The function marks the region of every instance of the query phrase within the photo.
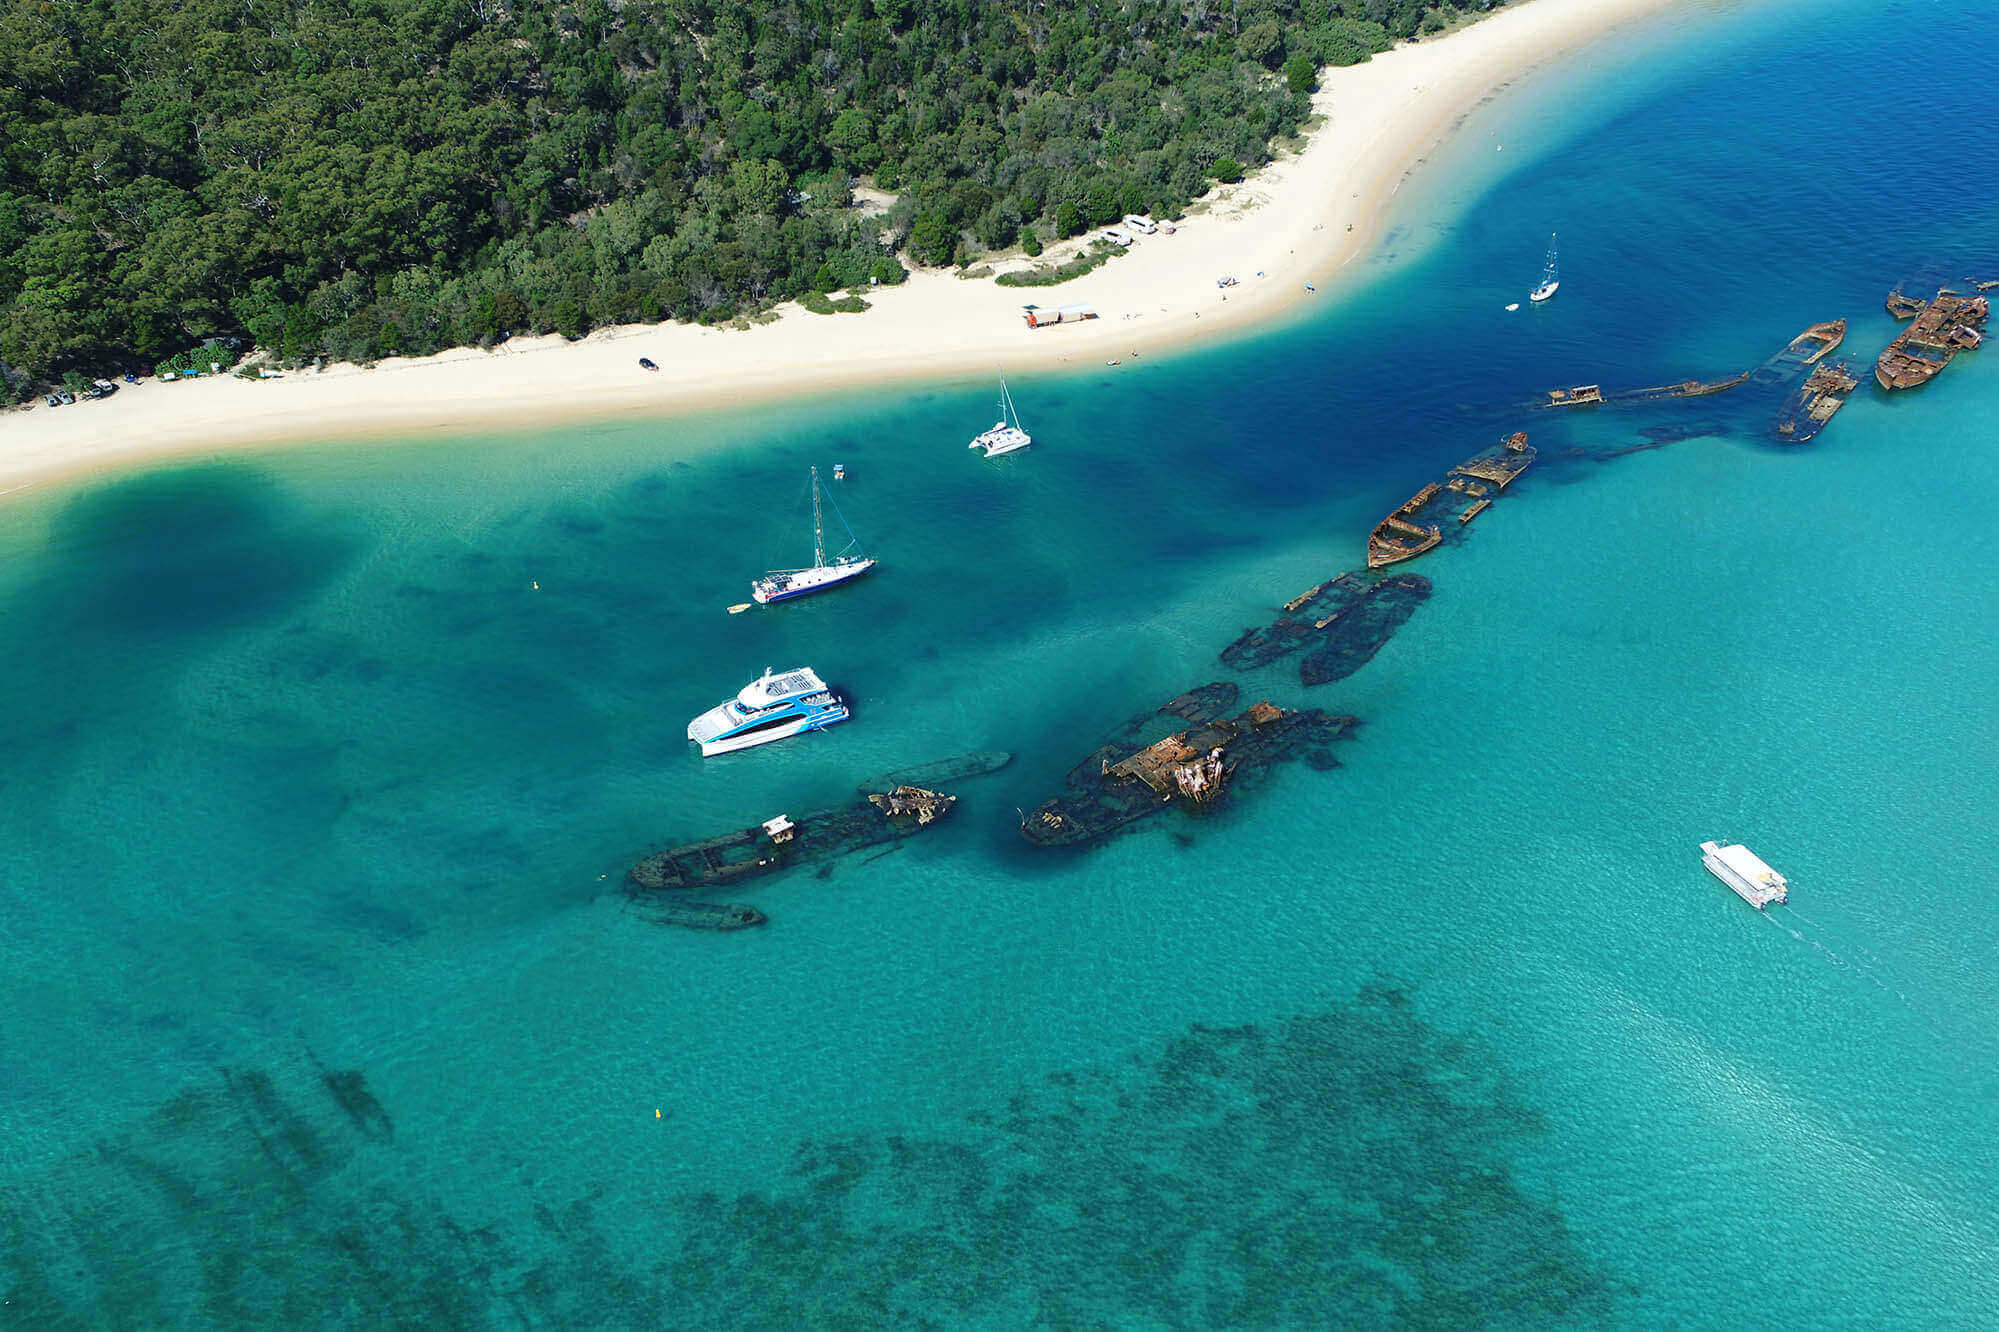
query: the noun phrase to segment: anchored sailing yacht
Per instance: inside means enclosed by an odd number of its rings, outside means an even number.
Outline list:
[[[1000,419],[994,426],[971,441],[968,448],[984,449],[984,456],[990,458],[1028,447],[1033,439],[1022,427],[1002,373],[1000,383]]]
[[[1559,277],[1557,259],[1556,236],[1551,232],[1551,242],[1541,283],[1530,295],[1530,301],[1537,303],[1544,302],[1553,297],[1559,288]]]
[[[776,674],[767,668],[763,676],[742,689],[734,698],[694,719],[687,728],[688,739],[699,744],[704,757],[732,752],[810,731],[821,730],[850,718],[845,701],[828,687],[813,669],[803,667]]]
[[[815,593],[870,572],[877,562],[860,551],[858,542],[834,504],[835,514],[850,537],[849,546],[829,563],[824,548],[821,502],[822,491],[814,466],[811,470],[814,536],[814,564],[809,568],[773,571],[752,582],[752,597],[758,603],[769,604]]]

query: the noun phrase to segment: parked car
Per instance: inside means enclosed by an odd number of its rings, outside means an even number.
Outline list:
[[[1121,231],[1113,229],[1106,229],[1102,234],[1105,239],[1120,247],[1129,247],[1135,242],[1133,237]]]
[[[52,392],[45,397],[46,406],[55,407],[63,405],[63,401],[59,394]]]
[[[657,371],[658,367],[649,357],[640,357],[639,362],[640,366],[649,371]]]
[[[1130,214],[1125,216],[1122,220],[1122,225],[1132,231],[1142,234],[1152,234],[1159,229],[1150,218],[1140,215]]]

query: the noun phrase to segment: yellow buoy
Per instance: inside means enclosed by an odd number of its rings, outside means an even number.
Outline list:
[[[531,584],[533,590],[539,590],[539,586],[538,581],[532,581]]]

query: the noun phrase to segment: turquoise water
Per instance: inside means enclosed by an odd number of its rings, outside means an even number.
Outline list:
[[[1784,1],[1675,17],[1495,98],[1404,192],[1399,225],[1340,295],[1262,338],[1014,386],[1036,449],[988,465],[961,447],[989,418],[984,382],[532,437],[322,448],[170,468],[11,500],[0,517],[0,684],[12,715],[1,763],[0,1318],[20,1325],[161,1323],[1212,1325],[1984,1325],[1998,1298],[1993,1148],[1999,551],[1981,505],[1998,484],[1991,351],[1890,402],[1869,385],[1808,448],[1764,440],[1778,390],[1559,416],[1518,410],[1547,386],[1717,377],[1761,362],[1809,322],[1845,315],[1859,362],[1893,335],[1880,298],[1892,284],[1993,275],[1999,138],[1951,90],[1889,77],[1999,50],[1999,15]],[[1241,679],[1246,695],[1359,715],[1334,772],[1292,766],[1205,821],[1170,812],[1086,855],[1037,852],[1013,828],[1110,726],[1223,670],[1214,653],[1291,594],[1359,561],[1366,528],[1424,480],[1511,428],[1531,431],[1542,459],[1459,543],[1418,562],[1435,596],[1350,680],[1306,692],[1290,660]],[[653,847],[836,801],[870,772],[988,747],[1016,753],[947,823],[885,857],[744,888],[772,924],[742,935],[684,933],[649,923],[618,889],[624,867]],[[855,695],[853,724],[706,765],[681,740],[684,721],[766,666],[810,662]],[[777,611],[727,617],[751,573],[802,555],[804,466],[844,461],[843,510],[885,564],[867,583]],[[1792,878],[1795,908],[1759,918],[1700,871],[1696,844],[1743,837]],[[1551,231],[1561,231],[1565,286],[1551,307],[1515,313]],[[1887,163],[1868,136],[1889,123],[1933,130]]]

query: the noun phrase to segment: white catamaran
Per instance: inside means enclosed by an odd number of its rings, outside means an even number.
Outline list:
[[[1547,257],[1541,284],[1532,291],[1530,298],[1531,302],[1539,303],[1547,301],[1555,295],[1559,287],[1559,278],[1557,258],[1556,235],[1551,232],[1551,242]]]
[[[770,604],[815,593],[860,576],[872,570],[877,561],[865,555],[835,504],[833,511],[850,538],[848,546],[829,562],[825,551],[822,515],[822,489],[814,466],[811,470],[811,491],[813,507],[814,546],[813,564],[809,568],[771,571],[752,583],[752,596],[757,603]]]
[[[984,449],[984,456],[990,458],[1028,447],[1033,439],[1022,427],[1002,373],[1000,381],[1000,419],[994,426],[971,441],[968,448]]]

